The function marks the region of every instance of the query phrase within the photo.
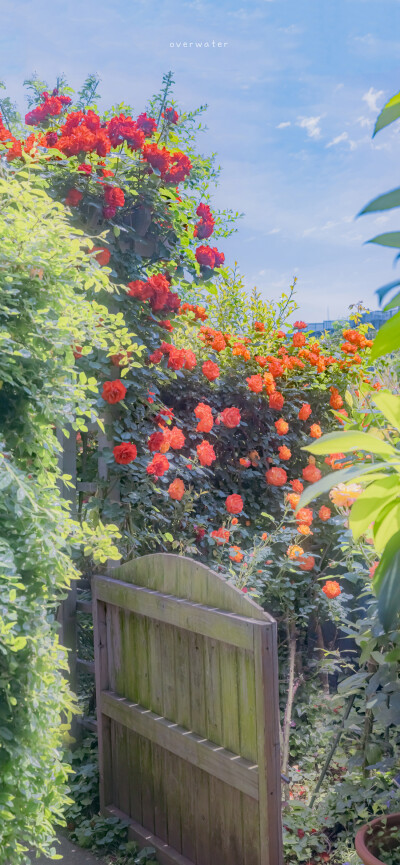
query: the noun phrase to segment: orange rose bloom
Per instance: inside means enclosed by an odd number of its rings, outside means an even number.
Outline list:
[[[124,399],[127,390],[122,381],[116,378],[116,380],[104,382],[103,387],[102,394],[102,398],[110,404],[115,404]]]
[[[105,248],[101,247],[93,247],[92,252],[99,251],[95,257],[98,262],[101,266],[106,266],[110,260],[111,254],[109,250]]]
[[[307,420],[310,415],[311,415],[312,411],[310,404],[304,403],[301,407],[298,413],[298,418],[301,420]]]
[[[253,467],[257,467],[260,460],[260,458],[259,454],[256,450],[253,450],[249,453],[249,457],[251,461],[251,463]]]
[[[334,387],[330,387],[331,394],[330,401],[330,405],[333,409],[338,410],[342,408],[343,406],[343,400],[339,393],[338,389]]]
[[[327,457],[325,459],[325,463],[329,465],[334,469],[343,467],[341,466],[337,467],[335,464],[336,462],[345,458],[345,454],[343,453],[339,453],[335,454],[331,454]]]
[[[237,525],[239,521],[238,522],[238,518],[234,517],[233,517],[231,521],[232,526],[233,525]]]
[[[199,420],[196,430],[200,432],[209,432],[212,428],[214,423],[213,420],[211,407],[208,405],[203,403],[199,403],[194,410],[195,415]]]
[[[295,493],[291,493],[287,495],[287,500],[293,510],[295,510],[297,507],[300,500],[300,495],[299,495]]]
[[[268,537],[268,534],[265,532],[261,534],[263,535],[261,536],[263,541],[267,541]]]
[[[254,358],[254,359],[258,365],[262,368],[263,368],[266,366],[267,362],[267,358],[263,356],[259,356],[257,354]]]
[[[300,546],[296,545],[290,545],[287,551],[287,554],[289,558],[293,560],[298,559],[302,557],[304,553],[304,551]]]
[[[263,323],[255,321],[253,326],[256,331],[260,332],[264,332],[265,330],[265,326]]]
[[[282,418],[279,419],[279,420],[275,422],[275,425],[278,435],[282,436],[287,434],[287,433],[289,429],[289,424]]]
[[[320,470],[316,466],[311,464],[306,466],[303,470],[302,473],[304,480],[310,483],[314,483],[322,478],[322,474]]]
[[[211,361],[205,361],[202,366],[202,371],[209,381],[213,381],[220,376],[220,372],[219,367]]]
[[[211,466],[212,462],[216,460],[215,452],[213,447],[208,441],[204,440],[196,446],[197,453],[202,466]]]
[[[224,337],[221,332],[216,332],[212,342],[211,344],[211,348],[216,351],[219,352],[223,351],[226,347],[226,343]]]
[[[240,465],[246,468],[250,467],[251,463],[250,459],[246,458],[240,458],[239,461]]]
[[[304,488],[303,484],[299,479],[295,479],[290,482],[293,490],[296,493],[300,493],[302,492]]]
[[[286,483],[287,479],[287,475],[286,471],[282,468],[278,467],[272,467],[266,472],[265,477],[268,484],[274,486],[281,486]]]
[[[197,364],[196,356],[195,356],[194,352],[190,350],[186,350],[185,353],[185,359],[184,366],[183,368],[187,370],[192,371]]]
[[[180,478],[176,478],[169,486],[168,491],[170,498],[175,500],[180,501],[184,495],[185,489],[183,481]]]
[[[315,560],[313,556],[309,556],[307,557],[302,559],[299,563],[300,569],[304,571],[309,571],[313,569],[315,565]]]
[[[233,546],[231,551],[234,551],[234,555],[230,554],[229,557],[231,560],[238,563],[242,561],[243,557],[244,557],[243,554],[238,546]]]
[[[264,374],[263,378],[266,391],[269,395],[275,392],[276,388],[276,386],[275,381],[273,376],[269,371],[268,373],[264,373]]]
[[[162,454],[155,454],[150,464],[147,466],[146,471],[149,475],[153,475],[156,477],[161,477],[169,467],[169,462],[166,456]]]
[[[288,460],[290,459],[292,455],[290,449],[285,446],[280,446],[278,449],[279,456],[281,460]]]
[[[313,511],[309,508],[301,508],[298,512],[296,516],[296,521],[301,522],[311,525],[311,524],[313,520]]]
[[[333,599],[341,594],[341,590],[340,586],[338,582],[334,580],[328,580],[323,587],[322,590],[329,599]]]
[[[321,428],[318,424],[312,424],[310,428],[310,436],[314,438],[318,438],[321,437],[322,433]]]
[[[240,424],[241,416],[239,409],[234,407],[231,407],[224,409],[220,416],[223,423],[227,428],[235,428]]]
[[[371,566],[369,570],[369,575],[371,579],[373,579],[375,574],[375,572],[379,564],[379,562],[377,559]]]
[[[114,447],[113,452],[114,458],[116,463],[123,465],[128,464],[136,459],[137,455],[137,447],[132,443],[124,442]]]
[[[246,378],[246,381],[250,390],[255,393],[261,393],[263,389],[263,382],[261,374],[257,374]]]
[[[212,531],[210,536],[216,540],[218,544],[221,544],[229,541],[230,536],[230,532],[222,527],[217,530]]]
[[[183,433],[179,428],[175,426],[169,430],[169,438],[170,446],[175,450],[179,450],[184,446],[185,442],[185,437]]]
[[[281,410],[285,401],[283,395],[278,392],[273,392],[269,397],[269,407],[272,409]]]
[[[304,346],[306,342],[306,338],[304,334],[300,333],[295,333],[293,336],[292,343],[293,341],[293,346],[298,347],[302,347]]]
[[[228,512],[234,514],[240,513],[243,509],[243,501],[241,496],[237,494],[232,494],[227,497],[225,505]]]
[[[318,514],[319,518],[323,521],[326,521],[330,519],[331,515],[331,510],[326,506],[322,506],[319,511]]]
[[[304,523],[300,523],[297,528],[297,531],[303,535],[308,535],[313,534],[309,526],[310,525],[308,525]]]

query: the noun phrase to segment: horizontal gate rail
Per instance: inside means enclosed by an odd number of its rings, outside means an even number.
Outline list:
[[[187,761],[258,801],[259,791],[258,766],[226,749],[144,708],[112,692],[104,691],[101,696],[100,708],[103,714]]]
[[[118,580],[96,576],[94,580],[95,594],[98,600],[159,621],[212,638],[217,639],[239,648],[253,650],[254,639],[253,634],[254,625],[263,625],[249,618],[241,617],[236,614],[199,604],[183,599],[141,587],[130,585]]]

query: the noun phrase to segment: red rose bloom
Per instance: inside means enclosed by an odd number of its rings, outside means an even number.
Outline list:
[[[137,117],[136,124],[138,128],[144,133],[145,137],[149,137],[156,131],[157,127],[156,121],[152,118],[148,117],[146,113],[142,113]]]
[[[294,323],[294,327],[300,330],[306,328],[306,323],[302,321],[297,321]]]
[[[325,521],[329,520],[331,516],[331,509],[325,506],[322,506],[319,511],[318,514],[319,518],[323,521]]]
[[[301,570],[305,571],[309,571],[313,569],[315,565],[315,560],[313,556],[310,556],[299,559],[299,566]]]
[[[222,527],[217,530],[211,531],[211,537],[216,540],[217,544],[222,544],[228,542],[230,538],[230,532]]]
[[[103,387],[102,394],[102,398],[110,404],[115,404],[123,400],[126,394],[127,390],[121,380],[117,379],[116,380],[104,382]]]
[[[283,407],[285,401],[283,395],[277,391],[269,395],[269,407],[272,409],[281,410]]]
[[[93,252],[98,251],[95,257],[98,262],[101,266],[107,266],[109,262],[111,255],[110,251],[108,249],[101,247],[95,247],[90,251]]]
[[[321,479],[322,475],[321,471],[314,465],[310,464],[305,467],[302,472],[304,480],[305,480],[311,483],[314,483]]]
[[[298,418],[301,420],[307,420],[310,415],[311,415],[312,411],[310,404],[304,403],[301,407],[298,413]]]
[[[303,484],[300,479],[295,479],[290,482],[293,490],[296,493],[300,493],[302,492],[304,488]]]
[[[265,477],[268,484],[277,487],[281,486],[287,482],[287,475],[286,471],[282,468],[278,467],[272,467],[266,472]]]
[[[195,255],[197,262],[202,266],[207,266],[210,268],[214,268],[215,262],[215,256],[213,250],[209,247],[202,245],[197,248]]]
[[[92,173],[92,165],[87,163],[82,163],[82,164],[78,166],[78,171],[86,174],[89,175]]]
[[[137,456],[137,449],[135,445],[131,443],[124,442],[114,447],[113,451],[115,462],[123,465],[128,464],[135,460]]]
[[[169,430],[169,438],[170,446],[175,450],[179,450],[184,446],[185,442],[185,437],[181,429],[175,426]]]
[[[153,475],[157,477],[161,477],[168,470],[169,466],[169,462],[167,458],[162,454],[155,454],[150,464],[147,466],[146,471],[149,475]]]
[[[261,393],[263,389],[263,380],[261,374],[256,374],[258,375],[253,375],[247,378],[246,377],[246,381],[250,390],[255,393]]]
[[[339,392],[335,387],[331,387],[330,390],[331,391],[330,404],[331,407],[336,410],[340,410],[343,406],[343,400],[339,393]]]
[[[155,452],[159,451],[164,441],[164,433],[161,431],[157,431],[152,433],[149,438],[147,444],[148,448],[151,452]]]
[[[185,349],[177,349],[176,347],[172,347],[171,351],[169,353],[168,363],[167,366],[172,369],[177,370],[181,369],[184,365],[186,358],[186,353]]]
[[[124,193],[122,189],[118,187],[114,187],[109,185],[105,185],[104,190],[104,197],[106,205],[113,207],[123,207],[125,202]]]
[[[311,525],[313,518],[313,511],[309,508],[300,508],[296,515],[296,519],[298,523],[304,523],[307,525]]]
[[[211,466],[212,462],[216,460],[216,455],[213,447],[208,441],[204,440],[196,446],[197,453],[200,462],[202,466]]]
[[[235,514],[240,513],[243,509],[243,501],[241,496],[236,494],[232,494],[227,497],[226,502],[226,508],[229,513]]]
[[[213,381],[219,377],[220,373],[219,367],[211,361],[205,361],[202,366],[202,371],[203,373],[209,381]]]
[[[65,205],[72,207],[76,207],[79,203],[83,197],[82,192],[72,187],[68,192],[65,201]]]
[[[166,121],[167,120],[170,123],[176,124],[178,122],[179,116],[177,112],[172,108],[174,107],[166,107],[162,115]]]
[[[105,206],[107,207],[103,207],[102,213],[105,218],[107,219],[111,219],[115,216],[116,212],[116,207],[112,206]]]
[[[226,427],[231,429],[236,427],[240,424],[241,416],[239,409],[233,407],[224,409],[220,416],[223,423]]]
[[[168,489],[168,493],[171,499],[176,500],[180,502],[184,494],[185,490],[184,484],[182,480],[177,477],[170,485]]]
[[[285,446],[281,446],[278,448],[278,452],[280,459],[284,460],[288,460],[291,458],[292,454],[289,448],[284,445]]]
[[[318,438],[321,437],[322,433],[321,428],[318,424],[312,424],[310,428],[310,436],[314,438]]]
[[[197,364],[197,360],[195,355],[193,351],[189,350],[185,350],[185,356],[184,369],[191,371],[192,371]]]
[[[149,361],[154,364],[156,364],[160,362],[163,356],[163,351],[162,353],[161,349],[156,349],[153,353],[149,355]]]

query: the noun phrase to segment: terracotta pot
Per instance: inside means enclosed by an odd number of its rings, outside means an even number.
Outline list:
[[[379,830],[394,827],[400,827],[400,813],[396,813],[383,817],[376,818],[369,823],[364,825],[358,832],[355,839],[355,846],[357,854],[365,865],[385,865],[385,863],[375,855],[377,852],[377,847],[374,841]],[[388,847],[388,849],[394,849],[397,843],[394,838],[392,847]],[[400,849],[399,851],[399,863],[400,861]]]

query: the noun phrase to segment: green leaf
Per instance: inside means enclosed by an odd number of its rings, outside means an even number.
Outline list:
[[[382,356],[397,350],[400,346],[400,312],[399,312],[385,323],[376,335],[371,351],[371,360],[373,361]]]
[[[373,401],[384,416],[394,428],[400,431],[400,396],[392,394],[390,391],[383,390],[373,395]]]
[[[400,206],[400,188],[396,188],[395,190],[379,196],[373,200],[362,209],[358,215],[389,209]]]
[[[338,433],[336,432],[327,434],[311,445],[301,448],[315,455],[323,455],[341,452],[346,453],[355,450],[364,451],[387,457],[400,457],[400,454],[388,443],[368,434],[357,431],[345,431]]]
[[[400,530],[400,504],[398,500],[389,502],[381,511],[374,524],[373,532],[374,536],[374,546],[378,552],[382,552],[394,534]]]
[[[398,93],[387,102],[378,116],[373,133],[373,137],[382,129],[394,122],[400,117],[400,93]]]
[[[360,671],[350,676],[338,684],[338,688],[337,689],[339,694],[348,694],[355,693],[359,692],[362,687],[368,678],[370,673]]]
[[[357,480],[365,475],[365,481],[370,474],[370,481],[377,476],[376,467],[371,466],[354,466],[341,470],[333,472],[311,485],[302,493],[296,512],[301,508],[305,506],[313,500],[341,483],[346,483]],[[382,471],[386,468],[392,468],[391,463],[381,463],[378,471]]]
[[[375,481],[368,486],[354,503],[352,506],[349,522],[349,526],[353,534],[354,539],[357,540],[368,528],[370,524],[374,521],[381,510],[388,504],[388,500],[395,498],[400,492],[400,483],[398,478],[393,474],[388,477],[384,477]]]
[[[387,247],[394,248],[400,248],[400,232],[388,232],[379,235],[367,241],[367,243],[373,243]]]
[[[383,299],[391,290],[399,285],[400,285],[400,279],[395,281],[387,284],[378,289],[374,292],[378,295],[379,304],[381,304]]]
[[[171,533],[168,532],[164,534],[164,539],[170,542],[173,542],[173,535],[172,537]]]
[[[379,596],[378,605],[378,613],[381,622],[386,631],[392,626],[400,609],[400,530],[391,539],[387,545],[383,553],[379,564],[376,570],[373,582],[373,587]]]

